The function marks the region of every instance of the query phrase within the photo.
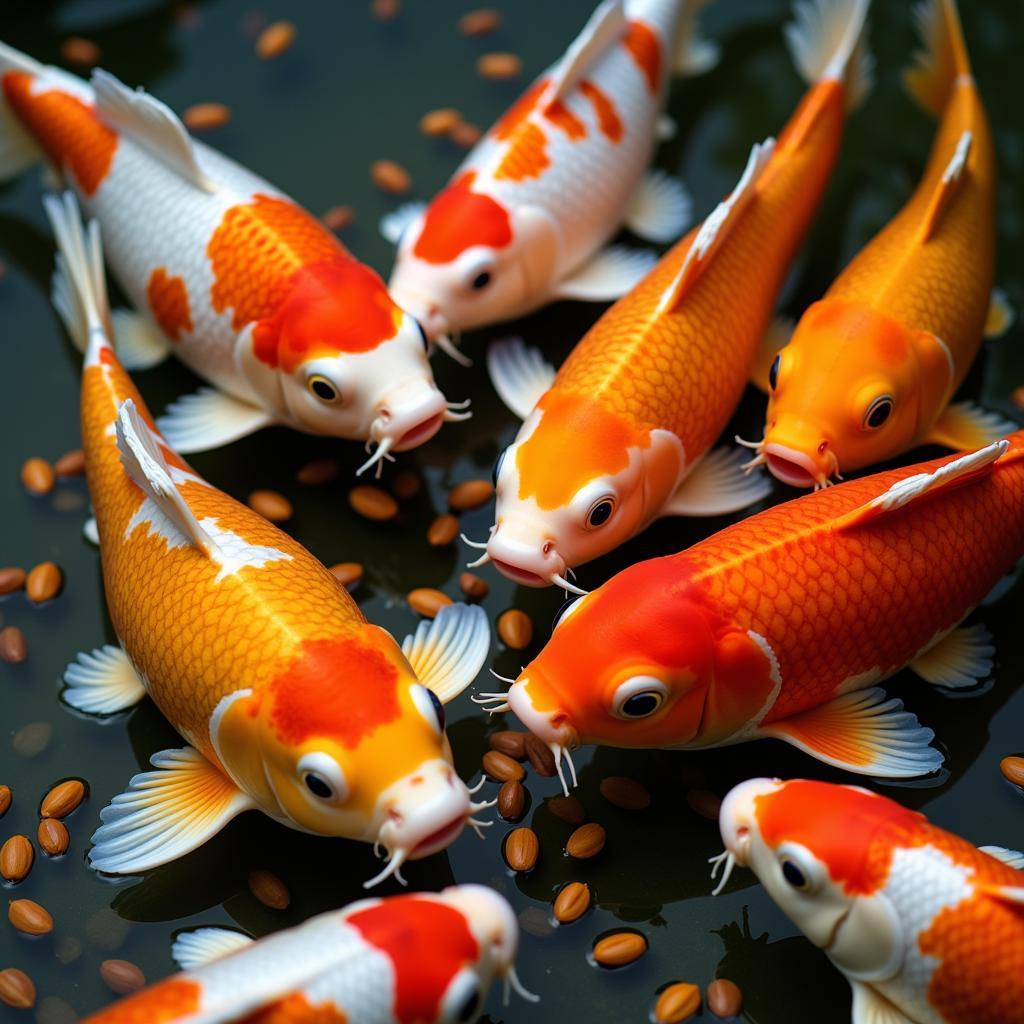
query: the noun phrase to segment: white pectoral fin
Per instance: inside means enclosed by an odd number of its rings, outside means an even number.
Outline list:
[[[551,386],[556,376],[555,371],[536,348],[527,347],[521,337],[511,337],[494,342],[489,347],[487,353],[487,368],[492,384],[505,405],[523,421],[527,418],[541,397]]]
[[[992,339],[1000,337],[1013,326],[1016,320],[1016,311],[1004,291],[996,286],[992,291],[984,329],[985,339]]]
[[[765,498],[771,491],[771,478],[758,469],[748,474],[742,469],[747,454],[740,450],[724,448],[714,450],[705,456],[684,479],[662,510],[661,515],[707,516],[722,515],[738,511]]]
[[[397,246],[408,227],[418,219],[426,210],[427,204],[421,201],[410,201],[383,215],[379,222],[379,231],[383,238],[393,244]]]
[[[212,193],[217,188],[200,168],[191,137],[181,120],[166,105],[140,88],[133,90],[102,69],[97,69],[92,72],[91,82],[95,95],[97,113],[113,127],[146,149],[202,191]]]
[[[126,791],[117,796],[100,813],[102,825],[93,835],[89,861],[93,870],[113,874],[132,874],[148,870],[183,856],[209,840],[237,815],[256,806],[223,772],[191,747],[161,751],[150,759],[155,770],[135,775]]]
[[[109,644],[89,652],[80,652],[65,670],[63,678],[66,686],[61,696],[66,703],[80,711],[90,714],[110,714],[132,707],[144,697],[146,692],[142,682],[122,648]]]
[[[119,308],[112,313],[112,321],[115,350],[122,365],[126,370],[145,370],[157,365],[170,356],[171,346],[167,338],[153,322],[141,314],[125,308]]]
[[[143,421],[131,399],[126,399],[119,408],[115,431],[123,467],[133,481],[153,502],[187,541],[206,553],[210,553],[214,546],[213,540],[200,524],[172,478],[166,461],[147,424]]]
[[[676,137],[678,133],[678,125],[675,119],[666,113],[662,113],[658,118],[655,129],[656,138],[658,142],[666,142],[670,141]]]
[[[225,928],[205,927],[190,931],[182,932],[174,940],[171,951],[172,958],[182,970],[189,971],[250,946],[254,943],[254,939],[240,932]]]
[[[486,614],[481,607],[457,603],[442,608],[433,621],[422,621],[415,633],[406,637],[402,645],[402,650],[422,684],[432,690],[443,703],[447,703],[469,686],[480,672],[489,651],[491,636]]]
[[[1019,428],[1016,424],[969,401],[949,404],[929,432],[926,439],[930,443],[938,444],[957,450],[967,450],[984,446],[1000,440]]]
[[[957,628],[921,654],[910,664],[911,669],[924,680],[938,686],[955,689],[967,688],[978,684],[991,674],[995,649],[990,631],[983,625],[977,624],[972,626]]]
[[[677,179],[656,168],[645,175],[628,203],[625,216],[626,226],[633,232],[648,241],[659,243],[670,242],[681,236],[692,216],[692,200],[684,185]]]
[[[701,36],[697,24],[698,12],[712,0],[692,0],[684,6],[683,17],[686,21],[679,33],[679,39],[673,58],[673,72],[681,76],[693,76],[701,74],[716,66],[720,58],[720,47],[713,41]]]
[[[613,301],[630,291],[657,263],[656,253],[645,250],[628,248],[621,246],[607,246],[569,276],[556,284],[553,297],[585,301]]]
[[[169,445],[177,451],[184,454],[217,448],[246,436],[274,423],[274,417],[263,409],[237,399],[211,387],[202,387],[195,392],[182,397],[169,405],[164,415],[158,419],[157,424]]]
[[[912,778],[929,774],[940,769],[943,755],[930,745],[934,737],[933,731],[921,725],[913,714],[904,710],[902,702],[897,699],[888,699],[880,687],[855,691],[836,697],[826,703],[760,728],[759,735],[781,739],[824,762],[856,773],[881,777]]]
[[[83,537],[90,543],[98,547],[100,542],[97,522],[94,516],[90,516],[83,524],[82,531]]]
[[[1012,850],[996,845],[979,846],[980,851],[1018,870],[1024,870],[1024,854],[1020,851]]]
[[[594,11],[587,23],[552,72],[546,99],[550,102],[562,98],[572,90],[587,73],[588,69],[621,37],[627,26],[625,7],[623,0],[604,0]]]
[[[863,982],[849,979],[853,996],[851,1024],[914,1024],[914,1021],[881,995],[874,988]]]

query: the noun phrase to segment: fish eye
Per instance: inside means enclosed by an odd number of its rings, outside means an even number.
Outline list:
[[[776,390],[781,360],[781,353],[776,355],[769,369],[768,378],[769,387],[772,392]]]
[[[781,860],[781,868],[783,876],[788,883],[793,887],[799,890],[807,890],[809,887],[809,882],[806,876],[802,870],[792,858],[786,857]]]
[[[487,271],[480,271],[473,279],[470,286],[475,290],[479,291],[487,287],[492,279],[491,273]]]
[[[444,706],[438,696],[429,688],[421,684],[415,684],[411,690],[412,699],[420,713],[428,723],[434,726],[439,734],[443,733],[446,719]]]
[[[563,603],[556,612],[552,624],[552,631],[558,628],[565,620],[571,616],[578,607],[583,598],[576,596],[569,596]]]
[[[312,794],[322,799],[330,799],[333,795],[333,791],[328,783],[320,776],[313,772],[307,772],[304,776],[304,780],[307,787]]]
[[[494,464],[492,471],[492,484],[496,487],[508,449],[506,447],[498,456]]]
[[[871,402],[865,414],[863,423],[866,429],[878,429],[887,421],[894,408],[894,401],[891,395],[882,395]]]
[[[662,681],[656,677],[644,675],[630,677],[618,686],[612,704],[612,712],[616,717],[626,720],[635,720],[647,718],[657,712],[664,704],[668,696],[668,689]]]
[[[464,968],[453,979],[443,997],[438,1020],[444,1024],[467,1024],[477,1018],[481,1004],[479,981],[471,969]]]
[[[793,889],[801,893],[810,894],[818,890],[823,879],[821,869],[816,861],[805,848],[797,844],[785,843],[778,849],[778,861],[781,874],[786,883]]]
[[[319,374],[312,374],[307,381],[307,387],[314,396],[326,403],[331,403],[336,402],[339,396],[335,385],[324,376]]]
[[[586,524],[588,528],[592,529],[597,528],[605,524],[610,518],[614,510],[614,500],[610,497],[603,497],[592,505],[587,515]]]
[[[342,801],[348,797],[348,788],[343,771],[334,758],[325,753],[318,752],[305,755],[299,760],[297,767],[298,774],[309,793],[320,801]]]

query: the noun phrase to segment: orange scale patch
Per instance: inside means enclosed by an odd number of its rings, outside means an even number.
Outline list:
[[[82,1020],[81,1024],[163,1024],[174,1021],[199,1009],[202,987],[198,982],[185,978],[172,978],[126,998],[110,1007]]]
[[[587,133],[586,125],[560,100],[556,100],[545,109],[544,116],[563,131],[571,141],[579,141],[586,137]]]
[[[151,274],[147,288],[147,300],[158,324],[171,340],[178,341],[182,332],[190,332],[193,327],[187,288],[182,277],[168,275],[164,267],[159,267]]]
[[[489,196],[473,192],[471,188],[476,172],[468,171],[459,177],[433,200],[428,208],[421,231],[413,249],[414,255],[430,263],[445,264],[455,259],[468,248],[478,245],[499,249],[509,244],[513,237],[509,214],[503,206]]]
[[[238,1018],[237,1024],[347,1024],[348,1017],[332,1003],[311,1004],[303,994],[291,994],[283,999],[242,1018]]]
[[[307,641],[301,645],[300,653],[290,666],[268,685],[272,703],[270,721],[282,743],[296,745],[315,737],[329,738],[352,750],[377,728],[397,720],[400,714],[397,667],[381,652],[355,636],[340,639]]]
[[[660,84],[662,59],[660,42],[654,30],[642,21],[630,21],[627,33],[623,38],[623,44],[645,76],[649,88],[652,93],[657,93]]]
[[[535,107],[548,82],[545,78],[536,82],[522,95],[517,100],[496,123],[493,129],[493,136],[499,140],[504,140],[512,137],[517,129],[526,119]]]
[[[613,143],[618,143],[622,139],[624,131],[622,122],[611,99],[597,86],[585,80],[580,82],[579,87],[583,95],[587,97],[593,104],[601,132]]]
[[[494,172],[494,179],[501,180],[520,181],[539,177],[550,164],[550,158],[547,152],[547,139],[542,129],[532,122],[525,122],[518,131],[516,138]]]

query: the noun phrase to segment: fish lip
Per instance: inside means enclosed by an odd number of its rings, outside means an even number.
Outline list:
[[[455,816],[447,823],[417,842],[410,852],[408,859],[411,860],[424,858],[445,848],[459,835],[465,826],[467,818],[465,814],[460,814]]]
[[[434,413],[404,432],[393,445],[391,450],[396,452],[408,450],[423,444],[437,434],[444,422],[444,413],[443,411]]]
[[[824,945],[820,947],[826,953],[832,950],[836,943],[841,929],[846,922],[852,910],[852,904],[841,915],[836,921],[829,936]]]
[[[765,456],[767,467],[772,475],[787,485],[805,489],[823,481],[825,477],[810,458],[806,454],[774,442],[764,444],[762,452]]]
[[[510,563],[492,557],[491,561],[495,568],[505,576],[513,581],[522,585],[538,588],[550,586],[551,581],[532,571],[522,569]]]

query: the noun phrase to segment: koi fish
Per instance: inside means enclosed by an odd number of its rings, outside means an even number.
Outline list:
[[[985,445],[1015,428],[968,402],[949,404],[979,350],[988,318],[992,333],[998,333],[1010,323],[1010,313],[999,296],[989,315],[995,253],[996,159],[989,124],[970,67],[954,0],[931,0],[915,9],[925,48],[905,77],[911,96],[942,120],[923,179],[905,207],[850,263],[821,300],[810,306],[767,372],[769,400],[762,441],[748,444],[757,452],[752,464],[765,464],[778,479],[795,487],[825,487],[844,472],[884,461],[925,442],[965,450]]]
[[[212,385],[171,405],[160,426],[174,448],[188,453],[220,446],[277,422],[305,432],[359,440],[378,447],[363,469],[430,439],[446,420],[465,418],[437,390],[427,359],[425,334],[414,318],[395,305],[379,275],[353,257],[318,220],[262,179],[189,136],[182,122],[167,106],[141,90],[132,90],[101,69],[85,82],[0,44],[0,180],[43,157],[73,186],[88,213],[103,224],[111,267],[138,313],[115,313],[119,347],[129,369],[154,365],[171,352]]]
[[[519,984],[514,965],[518,942],[518,925],[510,905],[494,891],[478,884],[448,887],[439,894],[422,893],[363,900],[256,941],[231,929],[203,928],[178,935],[171,953],[183,971],[86,1018],[81,1024],[134,1024],[159,1021],[163,1024],[273,1024],[449,1024],[475,1021],[495,977],[526,998],[537,1000]]]
[[[86,353],[82,382],[82,436],[90,494],[96,517],[108,608],[120,644],[80,654],[65,672],[64,702],[84,713],[107,714],[129,708],[147,694],[190,745],[153,755],[154,770],[139,775],[103,810],[89,857],[94,870],[115,874],[138,873],[182,856],[204,843],[239,813],[256,809],[297,830],[379,843],[389,854],[388,865],[368,886],[397,872],[404,860],[424,857],[451,844],[477,808],[452,766],[442,706],[476,677],[490,645],[484,612],[463,605],[421,627],[400,647],[385,630],[366,621],[351,597],[318,560],[292,538],[205,481],[167,444],[111,346],[98,223],[92,220],[86,239],[71,192],[62,202],[48,196],[45,205],[61,250],[54,282],[54,304]]]
[[[696,13],[708,0],[604,0],[562,58],[539,77],[472,150],[444,190],[429,205],[407,204],[383,220],[383,234],[398,245],[390,286],[396,301],[414,313],[432,338],[515,317],[560,298],[602,302],[625,294],[654,262],[652,254],[615,246],[601,249],[623,223],[642,238],[663,243],[678,237],[690,217],[690,199],[681,185],[660,170],[645,173],[656,145],[671,72],[699,74],[718,62],[717,48],[695,33]]]
[[[820,947],[849,981],[853,993],[852,1024],[1006,1024],[1020,1020],[1024,998],[1024,863],[1024,854],[992,846],[978,848],[886,798],[862,788],[802,780],[752,779],[732,789],[721,806],[720,829],[727,851],[713,861],[726,864],[725,879],[735,864],[751,868],[777,904],[814,944]]]
[[[558,374],[517,341],[500,343],[489,352],[489,369],[499,396],[525,420],[516,438],[496,464],[497,514],[487,543],[474,545],[506,576],[528,587],[554,583],[581,594],[566,578],[571,569],[617,547],[656,518],[669,515],[718,515],[736,511],[766,496],[768,485],[762,478],[744,482],[738,459],[723,449],[705,457],[740,400],[786,270],[811,221],[838,155],[846,107],[855,105],[869,88],[871,63],[861,44],[868,0],[820,0],[816,6],[800,4],[787,34],[796,64],[812,84],[778,140],[755,145],[737,186],[700,226],[684,237],[628,295],[607,311],[577,345]]]
[[[877,474],[780,504],[731,526],[678,554],[639,562],[564,609],[547,644],[507,691],[475,698],[499,711],[510,709],[558,755],[579,743],[652,748],[708,748],[764,738],[781,739],[826,763],[860,774],[913,778],[939,769],[943,755],[929,745],[934,735],[896,700],[888,700],[878,683],[907,666],[928,683],[953,689],[972,686],[989,675],[994,647],[984,625],[959,625],[1024,554],[1024,430],[978,451]]]

